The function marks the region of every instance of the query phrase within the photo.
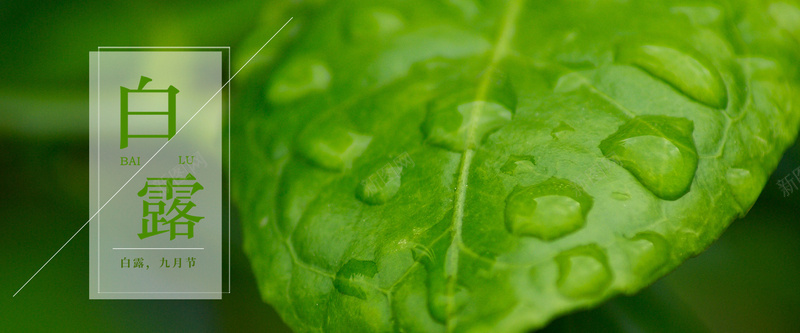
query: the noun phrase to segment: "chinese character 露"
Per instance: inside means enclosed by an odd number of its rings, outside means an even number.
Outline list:
[[[178,235],[186,235],[188,240],[192,238],[194,225],[205,217],[190,215],[189,211],[197,205],[191,201],[193,195],[204,188],[191,173],[185,177],[181,178],[147,178],[145,185],[138,193],[139,197],[146,197],[143,202],[142,232],[138,234],[140,239],[151,237],[169,231],[171,241]],[[179,232],[178,227],[185,227],[185,232]],[[159,229],[163,225],[169,225],[169,229]]]

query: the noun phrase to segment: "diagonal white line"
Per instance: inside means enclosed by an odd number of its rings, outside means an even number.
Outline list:
[[[75,236],[83,230],[88,223],[97,216],[102,209],[140,172],[170,141],[166,141],[133,175],[128,180],[80,227],[42,266],[32,275],[12,297],[13,298],[50,262]],[[224,89],[239,72],[246,67],[253,58],[294,18],[292,16],[259,50],[255,52],[239,70],[224,84],[220,88],[201,108],[190,117],[188,121],[181,126],[176,132],[174,136],[176,136],[200,111]]]

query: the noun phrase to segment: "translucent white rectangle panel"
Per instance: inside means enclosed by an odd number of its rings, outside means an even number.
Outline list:
[[[90,299],[220,299],[222,294],[229,291],[229,250],[223,241],[229,237],[227,158],[228,140],[228,88],[216,94],[227,81],[229,73],[227,48],[102,48],[90,54],[90,166],[90,215],[102,208],[90,225]]]

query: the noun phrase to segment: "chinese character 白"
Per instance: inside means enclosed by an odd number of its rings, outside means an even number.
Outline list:
[[[144,86],[153,79],[143,76],[141,76],[138,88],[136,90],[123,87],[120,87],[120,149],[128,148],[128,138],[167,138],[168,141],[176,134],[176,94],[180,91],[172,85],[165,89],[151,89],[145,90]],[[129,116],[135,116],[139,117],[146,116],[167,116],[167,133],[163,134],[129,134]],[[143,93],[152,94],[167,94],[167,110],[129,110],[129,96]]]

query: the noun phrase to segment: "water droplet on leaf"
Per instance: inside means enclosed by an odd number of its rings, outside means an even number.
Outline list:
[[[525,156],[513,155],[508,158],[505,164],[501,167],[500,171],[506,174],[513,175],[532,173],[536,173],[535,159],[531,156]]]
[[[584,226],[586,217],[594,201],[578,185],[562,179],[552,178],[544,182],[536,185],[524,187],[516,187],[506,200],[505,221],[507,229],[512,233],[518,235],[535,237],[547,241],[559,238],[576,231]]]
[[[611,193],[611,197],[616,200],[622,201],[626,201],[630,199],[630,194],[628,193],[614,191],[614,192]]]
[[[336,277],[334,281],[334,287],[340,292],[344,294],[362,299],[366,299],[365,284],[370,283],[370,280],[374,277],[377,272],[377,266],[375,262],[371,261],[365,261],[352,259],[342,266],[336,274]]]
[[[430,143],[454,151],[463,151],[468,148],[473,148],[482,141],[485,136],[510,122],[512,114],[505,106],[494,102],[476,101],[459,105],[455,108],[444,107],[431,109],[423,126],[423,130]]]
[[[491,43],[479,35],[463,30],[456,29],[450,26],[434,26],[405,33],[393,38],[390,47],[383,52],[370,66],[368,70],[376,84],[383,84],[408,74],[410,69],[414,64],[437,57],[455,59],[483,53],[491,49]]]
[[[360,182],[356,189],[356,197],[363,202],[372,205],[377,205],[385,203],[395,195],[401,186],[403,168],[392,164],[388,164]]]
[[[279,71],[275,77],[267,92],[268,99],[273,102],[278,103],[285,103],[293,101],[306,96],[314,92],[319,92],[327,89],[331,80],[331,75],[327,66],[320,60],[309,58],[298,58],[293,60]]]
[[[696,150],[692,136],[693,123],[687,119],[662,116],[642,116],[633,119],[620,127],[618,131],[601,142],[600,148],[604,155],[622,166],[630,172],[647,188],[658,197],[667,200],[676,200],[689,191],[697,166],[698,160]]]
[[[359,134],[338,126],[318,126],[314,128],[306,129],[299,139],[298,145],[299,153],[303,156],[311,161],[318,166],[335,171],[340,171],[350,168],[354,160],[362,154],[367,148],[372,138],[371,136]]]
[[[762,187],[760,182],[748,169],[735,168],[727,169],[726,176],[726,180],[736,201],[746,213],[753,204],[754,204],[760,193]]]
[[[554,93],[566,93],[571,92],[577,90],[582,87],[587,86],[591,84],[587,78],[580,73],[576,72],[570,72],[559,77],[554,87]]]
[[[574,128],[562,121],[560,124],[551,131],[551,135],[554,139],[558,139],[567,132],[575,132]]]
[[[631,267],[634,274],[641,277],[646,278],[655,273],[658,269],[666,264],[670,257],[670,250],[667,242],[663,236],[655,232],[648,231],[640,233],[633,237],[627,245],[628,251],[628,255],[631,261]]]
[[[602,250],[595,245],[587,245],[568,250],[561,253],[555,258],[559,269],[559,276],[557,282],[557,286],[560,293],[568,297],[575,298],[582,298],[599,296],[610,284],[612,279],[612,274],[606,256]]]
[[[695,100],[715,108],[724,109],[727,104],[727,91],[722,79],[716,69],[698,55],[693,56],[670,47],[655,45],[637,45],[635,46],[625,46],[620,49],[617,57],[618,61],[634,65],[669,84],[679,91]]]

